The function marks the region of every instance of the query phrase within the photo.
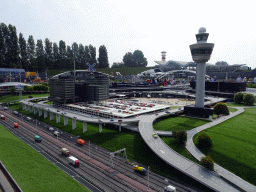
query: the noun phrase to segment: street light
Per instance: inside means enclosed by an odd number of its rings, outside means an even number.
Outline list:
[[[160,98],[160,103],[161,101],[161,95],[163,94],[159,94]]]
[[[140,95],[140,103],[141,101],[141,94],[143,93],[139,93]]]

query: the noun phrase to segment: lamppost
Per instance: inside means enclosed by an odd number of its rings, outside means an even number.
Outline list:
[[[141,101],[141,94],[143,93],[139,93],[140,95],[140,103]]]
[[[163,94],[159,94],[160,98],[160,103],[161,101],[161,95]]]

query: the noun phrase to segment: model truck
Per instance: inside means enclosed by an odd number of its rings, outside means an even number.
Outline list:
[[[35,135],[35,141],[39,143],[41,142],[41,137],[37,135]]]
[[[68,156],[68,161],[75,166],[78,167],[79,165],[80,164],[78,159],[72,156],[70,156],[69,158]]]
[[[142,167],[137,166],[139,165],[134,165],[134,170],[140,173],[144,174],[148,171],[144,168]]]
[[[66,148],[62,148],[61,151],[63,155],[68,156],[69,156],[69,150]]]
[[[85,141],[81,139],[77,139],[77,144],[81,145],[82,147],[85,143]]]
[[[14,128],[19,128],[19,127],[18,123],[14,123]]]

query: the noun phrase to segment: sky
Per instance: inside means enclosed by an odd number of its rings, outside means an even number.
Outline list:
[[[110,67],[115,62],[122,62],[124,55],[128,52],[133,52],[136,50],[141,50],[148,61],[148,66],[156,66],[155,61],[161,61],[161,51],[167,51],[166,60],[183,61],[192,61],[189,45],[196,43],[195,35],[200,27],[205,27],[209,35],[208,42],[215,44],[211,58],[208,63],[214,64],[218,61],[225,61],[231,64],[246,64],[254,69],[256,65],[256,27],[255,22],[256,14],[254,1],[242,0],[244,1],[217,0],[213,1],[183,0],[179,1],[163,0],[154,1],[138,0],[131,0],[127,1],[117,0],[5,0],[0,0],[0,23],[11,24],[15,26],[17,30],[17,34],[22,33],[27,41],[29,35],[33,35],[34,40],[49,38],[51,42],[65,41],[66,45],[70,45],[74,42],[85,45],[92,44],[96,49],[98,58],[98,50],[101,45],[106,45]]]

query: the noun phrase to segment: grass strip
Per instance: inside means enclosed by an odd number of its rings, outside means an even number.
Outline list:
[[[9,102],[19,100],[19,95],[4,95],[6,96],[1,96],[0,98],[0,102]],[[32,98],[41,97],[46,97],[50,95],[47,93],[45,94],[34,94],[22,95],[22,99],[28,99],[28,97],[32,95],[34,97]]]
[[[0,125],[0,158],[1,160],[12,176],[24,192],[29,191],[29,192],[38,191],[71,191],[69,192],[78,191],[83,191],[87,192],[91,191],[87,189],[64,172],[59,168],[50,162],[24,142],[12,134],[7,129]]]
[[[194,128],[198,127],[207,123],[209,123],[209,121],[193,118],[184,117],[172,115],[168,115],[157,119],[154,124],[153,126],[155,130],[171,131],[176,130],[190,130]]]

